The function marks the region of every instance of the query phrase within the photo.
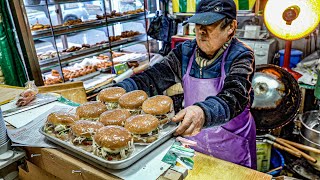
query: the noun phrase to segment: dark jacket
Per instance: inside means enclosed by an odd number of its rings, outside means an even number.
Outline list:
[[[245,109],[248,104],[251,105],[253,100],[253,91],[251,91],[251,83],[254,73],[254,55],[252,49],[240,41],[236,38],[233,38],[231,42],[228,54],[225,63],[225,67],[226,77],[224,81],[224,85],[222,91],[215,96],[208,96],[205,101],[196,103],[199,106],[205,111],[205,126],[215,126],[224,124],[241,113]],[[189,59],[190,59],[196,46],[196,40],[191,41],[187,41],[179,45],[169,53],[161,63],[156,64],[152,67],[144,72],[127,79],[116,85],[124,88],[128,91],[140,89],[146,91],[150,97],[151,96],[161,94],[168,88],[173,85],[182,81],[182,78],[186,71]],[[197,78],[212,78],[220,77],[220,71],[222,58],[223,54],[211,64],[203,68],[202,69],[202,76],[200,77],[200,71],[198,65],[194,60],[191,68],[190,75]]]

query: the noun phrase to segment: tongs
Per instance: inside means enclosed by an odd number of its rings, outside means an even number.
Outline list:
[[[300,158],[302,157],[314,163],[318,162],[317,161],[316,159],[307,154],[300,150],[299,149],[320,154],[320,150],[315,148],[304,145],[280,138],[274,136],[269,134],[265,134],[264,137],[267,138],[269,139],[266,139],[262,140],[272,145],[276,148],[286,151],[291,154],[295,156]]]

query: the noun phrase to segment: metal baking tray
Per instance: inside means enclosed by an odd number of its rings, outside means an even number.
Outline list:
[[[111,42],[111,45],[112,47],[124,44],[128,42],[126,38],[121,38],[120,40]]]
[[[145,36],[146,38],[146,34],[140,34],[135,36],[127,38],[126,38],[128,42],[137,41],[138,40],[142,40]]]
[[[71,54],[75,56],[75,55],[79,55],[88,53],[98,50],[102,48],[102,46],[93,46],[91,47],[86,49],[70,52]]]
[[[119,22],[119,21],[123,21],[135,18],[144,16],[144,12],[140,12],[142,13],[133,14],[125,15],[117,17],[109,18],[108,19],[108,23]],[[102,21],[101,19],[102,23],[103,23],[107,22],[106,21],[104,18]]]
[[[85,76],[80,76],[76,78],[72,79],[72,81],[70,82],[79,81],[84,81],[88,79],[91,79],[96,76],[100,74],[102,72],[98,71],[94,71],[96,72],[93,72],[89,74],[83,75]]]
[[[38,30],[34,30],[32,31],[31,29],[31,34],[34,36],[39,36],[49,33],[51,33],[51,28],[47,28],[49,29]],[[53,29],[54,33],[55,32],[67,29],[67,27],[65,26],[54,26]]]
[[[48,140],[63,147],[69,151],[71,151],[71,155],[72,154],[76,156],[81,156],[80,158],[93,165],[98,167],[101,166],[105,168],[114,169],[123,169],[131,165],[147,154],[151,151],[159,146],[170,138],[174,132],[176,130],[177,126],[176,124],[171,122],[163,127],[162,131],[160,131],[159,138],[155,141],[152,143],[148,145],[139,145],[135,144],[135,149],[133,153],[131,154],[129,158],[123,160],[117,161],[109,161],[104,159],[84,150],[77,147],[73,145],[69,142],[63,141],[55,137],[49,135],[44,132],[44,126],[43,126],[39,129],[40,133],[44,135]]]
[[[98,25],[102,24],[102,21],[100,20],[97,20],[93,21],[85,21],[81,23],[73,25],[67,25],[64,27],[73,28],[87,27],[91,29],[92,27],[92,25]]]
[[[52,62],[56,62],[58,61],[58,57],[54,57],[54,58],[45,59],[41,60],[37,60],[39,61],[39,65],[41,66],[52,63]],[[60,60],[61,60],[71,57],[72,55],[71,53],[67,53],[67,54],[60,55]]]

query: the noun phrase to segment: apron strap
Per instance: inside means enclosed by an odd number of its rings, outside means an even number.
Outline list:
[[[189,60],[187,69],[186,74],[187,75],[189,76],[192,65],[193,60],[195,55],[196,49],[195,49],[190,59]]]
[[[221,64],[221,78],[224,79],[225,79],[226,75],[224,65],[225,67],[225,60],[229,50],[230,45],[229,45],[223,54],[223,56]],[[196,49],[194,49],[193,53],[190,59],[189,60],[187,68],[186,75],[190,76],[189,75],[191,70],[193,59],[194,61],[194,57],[195,55]]]

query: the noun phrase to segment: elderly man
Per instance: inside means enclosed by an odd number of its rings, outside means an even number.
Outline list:
[[[202,0],[198,5],[195,15],[188,19],[187,23],[196,23],[196,39],[192,41],[187,41],[179,45],[168,54],[162,62],[155,65],[151,68],[142,73],[127,79],[116,85],[122,87],[128,91],[140,89],[146,91],[150,96],[161,94],[168,88],[177,83],[182,83],[184,92],[184,109],[177,113],[173,120],[175,122],[182,122],[176,131],[174,135],[183,135],[197,142],[198,146],[193,148],[200,152],[231,162],[255,169],[256,167],[256,130],[254,121],[249,109],[253,100],[253,93],[251,85],[251,81],[254,74],[254,55],[252,50],[242,42],[233,36],[237,27],[236,14],[236,7],[233,0]]]

